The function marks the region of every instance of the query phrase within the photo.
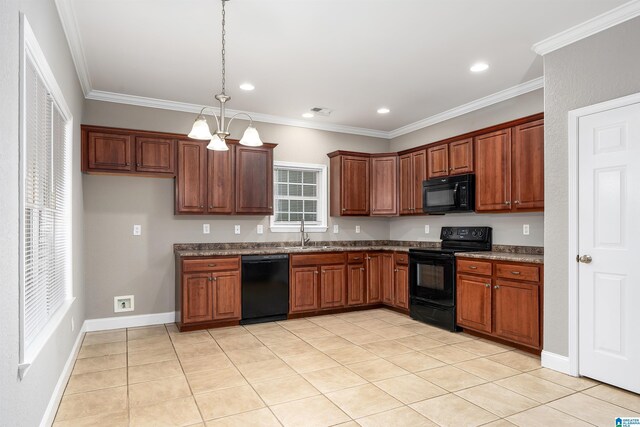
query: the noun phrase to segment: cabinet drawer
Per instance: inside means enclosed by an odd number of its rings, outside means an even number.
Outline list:
[[[475,274],[491,276],[492,272],[492,266],[491,262],[474,260],[466,259],[458,259],[457,264],[457,273],[468,273]]]
[[[187,259],[183,260],[183,272],[210,271],[239,270],[240,266],[239,257],[232,257],[228,258],[213,258],[191,259]]]
[[[347,253],[347,259],[348,263],[352,264],[353,263],[362,263],[365,261],[365,257],[364,253],[360,252],[353,252],[351,253]]]
[[[291,267],[300,266],[313,266],[329,264],[341,264],[345,262],[345,258],[344,253],[322,253],[320,254],[291,255],[290,261]]]
[[[496,263],[496,277],[505,278],[513,280],[521,280],[535,282],[540,282],[540,276],[539,267],[535,265],[507,264]]]
[[[408,254],[404,253],[396,253],[394,256],[396,265],[397,264],[404,265],[408,265]]]

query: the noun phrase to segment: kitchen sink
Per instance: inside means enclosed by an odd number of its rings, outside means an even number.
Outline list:
[[[299,246],[293,246],[289,247],[284,247],[284,249],[289,250],[300,250],[304,251],[309,250],[334,250],[338,249],[338,247],[332,246],[307,246],[303,247]]]

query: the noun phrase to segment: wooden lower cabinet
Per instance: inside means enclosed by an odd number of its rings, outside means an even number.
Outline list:
[[[291,268],[290,281],[290,312],[310,311],[318,309],[318,277],[319,273],[317,267],[296,267]]]
[[[241,292],[240,257],[207,258],[203,257],[189,257],[181,260],[178,264],[176,298],[176,322],[180,330],[211,327],[222,323],[241,319]]]
[[[364,262],[357,264],[350,264],[347,268],[347,305],[363,305],[366,301],[366,271]]]
[[[394,277],[394,283],[395,287],[394,292],[394,302],[393,302],[396,307],[407,309],[409,308],[409,294],[408,283],[409,271],[407,265],[396,265]]]
[[[381,254],[367,254],[366,259],[367,257],[367,303],[378,303],[382,302],[382,258]]]
[[[344,265],[334,265],[330,266],[320,266],[320,295],[321,293],[320,304],[320,308],[329,308],[344,307],[346,300],[346,284],[345,280],[346,268]]]
[[[457,286],[457,301],[456,305],[458,326],[483,333],[541,351],[542,339],[541,321],[542,319],[543,265],[537,264],[467,259],[459,258],[458,263]],[[482,273],[469,273],[469,271],[478,271]],[[490,267],[484,265],[491,262]],[[474,266],[479,268],[470,270]]]

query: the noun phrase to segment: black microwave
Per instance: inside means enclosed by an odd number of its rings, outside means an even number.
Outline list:
[[[470,174],[456,176],[430,179],[423,182],[423,211],[426,213],[442,214],[452,212],[470,212],[475,210],[475,175]]]

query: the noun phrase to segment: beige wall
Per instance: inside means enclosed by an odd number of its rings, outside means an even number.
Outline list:
[[[64,33],[53,1],[25,0],[3,0],[0,4],[0,140],[1,147],[0,166],[0,216],[2,223],[0,230],[0,271],[2,295],[0,302],[0,424],[8,426],[35,426],[39,425],[84,320],[83,238],[82,180],[79,168],[75,167],[73,171],[73,293],[77,299],[34,361],[23,380],[18,380],[19,332],[19,174],[18,106],[19,100],[19,12],[25,13],[73,116],[74,122],[74,139],[73,164],[79,166],[80,154],[79,148],[80,140],[79,126],[82,121],[83,98]],[[76,330],[71,332],[71,318],[75,320]]]
[[[299,238],[298,233],[270,233],[268,216],[174,216],[174,181],[170,179],[84,175],[86,228],[86,256],[87,308],[88,318],[113,317],[113,296],[135,294],[136,315],[174,311],[174,263],[172,245],[176,243],[214,242],[290,241]],[[340,149],[367,152],[385,152],[388,148],[388,140],[286,126],[257,123],[261,139],[279,144],[274,151],[274,160],[322,164],[329,165],[327,153]],[[88,124],[168,132],[187,133],[194,119],[193,114],[95,101],[86,101],[84,123]],[[329,231],[325,233],[311,233],[311,240],[389,239],[389,223],[388,219],[356,218],[329,218]],[[231,135],[238,138],[247,122],[238,122]],[[135,238],[131,233],[134,224],[142,224],[143,235]],[[203,223],[210,223],[211,235],[202,234]],[[258,224],[264,224],[264,234],[258,236],[256,229]],[[241,225],[241,235],[234,235],[234,225]],[[332,233],[333,224],[339,225],[340,233]],[[361,233],[355,234],[355,225],[360,225]]]
[[[394,240],[439,240],[441,226],[467,225],[490,226],[494,229],[494,243],[499,244],[544,246],[544,217],[543,213],[525,214],[485,214],[466,213],[441,216],[405,217],[393,219],[390,225],[390,238]],[[543,111],[543,90],[541,89],[470,113],[393,139],[390,145],[390,151],[398,151],[442,140],[451,137],[541,112]],[[523,235],[522,230],[524,224],[529,224],[531,233],[527,236]],[[430,234],[425,234],[425,225],[430,225]]]
[[[640,57],[638,53],[638,42],[640,38],[640,17],[631,20],[544,56],[545,78],[545,201],[547,214],[545,218],[545,321],[544,350],[561,355],[568,356],[568,270],[573,261],[568,253],[568,207],[567,203],[568,185],[568,111],[634,93],[640,92]]]

